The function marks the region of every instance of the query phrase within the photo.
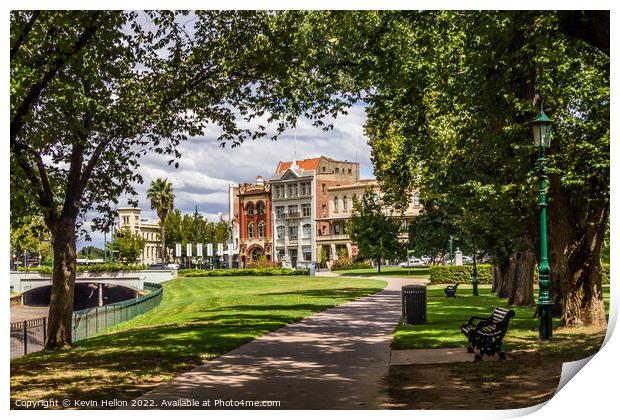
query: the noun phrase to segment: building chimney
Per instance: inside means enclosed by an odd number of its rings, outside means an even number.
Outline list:
[[[262,177],[262,176],[258,175],[260,176],[256,176],[256,185],[262,186],[264,185],[264,181]]]

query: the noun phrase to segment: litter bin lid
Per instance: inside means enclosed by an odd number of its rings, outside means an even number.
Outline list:
[[[402,289],[403,291],[408,290],[422,290],[426,289],[426,286],[424,285],[405,285],[407,286],[402,286]]]

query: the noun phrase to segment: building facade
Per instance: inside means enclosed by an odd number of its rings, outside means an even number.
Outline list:
[[[338,260],[342,255],[353,259],[357,254],[357,248],[350,238],[346,231],[346,224],[352,216],[354,200],[363,196],[367,188],[370,188],[379,200],[383,197],[378,182],[373,179],[364,179],[351,184],[327,187],[328,203],[328,211],[317,220],[323,227],[317,237],[317,247],[319,256],[322,250],[330,261]],[[402,214],[387,206],[384,206],[384,213],[389,216],[400,219],[401,226],[399,240],[405,242],[408,238],[408,227],[412,219],[416,217],[422,209],[418,191],[414,191],[407,208]]]
[[[239,246],[238,251],[240,267],[245,267],[249,264],[256,262],[262,257],[271,262],[273,253],[272,204],[271,184],[258,175],[255,184],[244,183],[237,186],[237,210],[234,218],[238,224]]]
[[[138,233],[147,241],[139,259],[141,264],[152,264],[161,262],[162,252],[162,246],[160,238],[160,225],[159,221],[155,222],[151,222],[146,219],[141,218],[141,209],[132,207],[124,207],[117,209],[118,217],[118,230],[128,228],[133,233]]]
[[[329,201],[327,192],[329,187],[354,182],[359,178],[359,164],[345,161],[338,161],[322,156],[317,158],[288,162],[280,162],[276,169],[276,173],[271,180],[272,188],[274,240],[274,257],[276,261],[280,261],[286,266],[295,267],[314,261],[318,261],[319,256],[316,244],[316,239],[319,233],[327,229],[328,224],[320,221],[319,216],[325,214],[327,217]]]

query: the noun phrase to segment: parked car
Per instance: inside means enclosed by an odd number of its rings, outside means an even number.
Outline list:
[[[405,268],[410,267],[421,266],[425,265],[424,261],[418,258],[409,258],[408,261],[403,262],[399,264],[400,267]]]
[[[180,265],[176,263],[170,263],[166,265],[166,268],[170,269],[174,269],[178,270],[180,267]]]

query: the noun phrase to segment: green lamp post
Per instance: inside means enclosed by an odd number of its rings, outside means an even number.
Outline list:
[[[477,264],[476,249],[474,245],[473,253],[473,257],[472,278],[472,296],[477,296],[479,295],[478,290],[478,277]]]
[[[450,265],[452,265],[454,264],[453,260],[454,256],[453,251],[453,238],[454,237],[450,236],[449,241],[449,255]]]
[[[540,318],[539,335],[539,339],[544,340],[552,340],[552,308],[553,304],[550,287],[550,267],[548,262],[547,245],[547,212],[546,189],[547,179],[545,163],[546,159],[545,153],[549,149],[551,141],[551,127],[553,123],[547,116],[544,111],[541,102],[541,107],[539,113],[532,122],[534,142],[539,149],[539,156],[537,160],[539,167],[539,176],[540,180],[539,195],[540,221],[540,246],[539,283],[539,296],[537,302]]]

